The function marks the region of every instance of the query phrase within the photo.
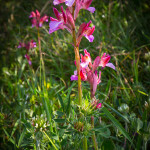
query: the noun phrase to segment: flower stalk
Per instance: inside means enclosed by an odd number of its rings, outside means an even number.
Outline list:
[[[93,139],[94,149],[97,150],[98,150],[98,147],[96,139],[95,132],[93,130],[92,141]],[[94,127],[94,116],[91,116],[91,125],[93,129]]]
[[[87,142],[87,138],[85,136],[83,139],[83,150],[88,150]]]
[[[78,80],[78,88],[79,102],[80,107],[82,103],[82,87],[81,83],[80,70],[80,57],[79,50],[79,46],[77,46],[76,35],[75,30],[75,26],[72,31],[72,33],[74,45],[75,58],[77,70]],[[74,2],[73,8],[73,12],[72,16],[74,16],[75,4]]]

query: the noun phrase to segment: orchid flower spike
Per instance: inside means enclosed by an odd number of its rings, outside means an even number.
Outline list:
[[[40,14],[38,10],[35,11],[37,12],[34,12],[32,11],[29,17],[30,18],[34,18],[30,21],[32,22],[32,27],[36,26],[37,28],[42,27],[42,26],[44,22],[48,22],[48,17],[49,16],[45,15],[42,17],[40,17]]]
[[[57,19],[56,19],[52,17],[50,17],[50,22],[49,27],[50,27],[49,31],[50,35],[51,33],[60,29],[64,30],[62,29],[66,28],[71,34],[72,32],[72,28],[75,28],[75,24],[71,13],[69,10],[69,8],[66,9],[66,13],[64,12],[63,7],[62,5],[61,8],[61,12],[60,14],[56,8],[53,8],[54,13]]]
[[[96,70],[99,65],[100,61],[100,57],[98,55],[96,58],[93,63],[93,64],[92,66],[92,62],[91,58],[90,53],[89,54],[85,48],[84,52],[85,54],[84,56],[81,54],[80,72],[80,76],[82,81],[88,81],[90,85],[91,89],[91,97],[93,98],[95,94],[97,87],[97,86],[101,81],[101,72],[99,72],[99,76],[98,77],[97,71],[98,70]],[[71,81],[76,80],[78,80],[77,71],[74,71],[74,75],[71,76]]]

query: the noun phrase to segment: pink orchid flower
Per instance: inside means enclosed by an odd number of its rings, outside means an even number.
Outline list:
[[[85,55],[83,55],[85,56],[81,55],[80,72],[81,80],[84,81],[88,81],[90,85],[91,89],[91,97],[94,97],[97,87],[97,86],[101,81],[101,72],[99,72],[99,76],[98,77],[97,71],[98,70],[96,70],[99,65],[100,61],[100,57],[98,55],[96,58],[93,63],[93,66],[92,63],[90,53],[88,53],[86,49],[84,51]],[[74,75],[71,76],[71,81],[76,80],[78,80],[77,71],[76,72],[75,70]]]
[[[60,29],[64,30],[62,29],[66,28],[71,34],[72,32],[72,28],[75,28],[75,26],[73,18],[71,13],[67,7],[66,12],[66,14],[64,11],[62,5],[61,7],[61,12],[63,13],[59,13],[57,9],[55,8],[53,8],[54,13],[57,19],[56,19],[52,17],[50,17],[50,25],[49,23],[50,28],[49,32],[51,35],[51,33]]]
[[[86,68],[89,64],[90,67],[92,64],[92,60],[91,59],[90,52],[89,54],[85,48],[84,53],[85,53],[84,57],[81,53],[80,57],[81,55],[81,63],[80,64],[82,68]]]
[[[92,35],[95,29],[95,26],[91,27],[93,28],[89,27],[92,22],[93,21],[89,21],[89,23],[85,23],[81,24],[77,35],[77,47],[79,45],[82,38],[84,36],[90,41],[88,42],[93,42],[94,38],[94,36]]]
[[[103,67],[104,68],[106,66],[111,68],[115,70],[115,66],[111,63],[108,63],[110,59],[111,58],[109,54],[105,55],[107,54],[105,52],[101,58],[99,66]]]
[[[27,53],[26,55],[25,53],[25,58],[26,58],[30,66],[31,64],[32,66],[32,63],[29,55],[28,54],[30,49],[37,47],[36,46],[36,41],[35,43],[32,39],[30,42],[26,43],[21,43],[20,41],[18,48],[25,48]]]
[[[18,48],[20,48],[25,47],[25,43],[23,43],[19,42]]]
[[[25,45],[26,50],[30,51],[29,50],[36,47],[36,42],[35,42],[32,40]]]
[[[102,57],[101,56],[101,60],[99,56],[96,57],[92,65],[92,62],[91,57],[87,50],[85,48],[84,53],[84,57],[81,53],[80,71],[81,80],[84,81],[88,81],[90,85],[91,94],[91,98],[94,98],[97,87],[97,86],[101,81],[101,71],[100,71],[98,76],[97,68],[100,66],[104,67],[107,66],[112,68],[115,69],[115,67],[112,63],[108,63],[110,59],[110,56],[108,54],[104,53]],[[71,81],[76,80],[78,80],[77,71],[76,72],[75,70],[74,75],[71,76]],[[100,107],[99,105],[98,107]]]
[[[26,48],[27,52],[28,51],[31,49],[36,47],[36,42],[34,42],[34,40],[29,41],[31,42],[25,43],[21,43],[20,41],[18,48],[24,48],[22,47]]]
[[[95,12],[95,8],[94,7],[90,7],[91,4],[93,0],[76,0],[76,7],[75,8],[74,19],[76,19],[80,10],[81,9],[85,9],[93,13]]]
[[[74,4],[75,0],[54,0],[53,3],[55,5],[59,5],[57,4],[64,3],[64,1],[66,5],[70,7]]]
[[[42,17],[40,17],[40,14],[38,10],[35,11],[37,12],[34,12],[32,11],[29,17],[30,18],[34,18],[30,21],[32,22],[32,27],[36,26],[37,28],[42,27],[42,26],[44,22],[48,22],[48,17],[49,16],[45,15]]]
[[[87,77],[86,72],[84,68],[83,67],[80,71],[80,76],[82,81],[86,81],[87,79]],[[72,80],[70,81],[78,80],[77,69],[75,72],[74,70],[74,75],[72,75],[70,79]]]
[[[98,77],[97,71],[97,70],[94,72],[91,71],[87,72],[87,81],[89,82],[91,91],[91,97],[92,99],[95,95],[95,91],[96,93],[97,86],[101,81],[101,72],[99,72],[99,76]]]
[[[30,59],[30,56],[27,54],[25,54],[25,58],[26,58],[30,66],[31,64],[32,66],[32,63]]]

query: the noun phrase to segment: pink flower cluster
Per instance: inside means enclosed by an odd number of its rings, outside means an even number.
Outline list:
[[[32,21],[32,27],[36,26],[37,28],[42,27],[42,26],[44,22],[48,22],[48,17],[49,16],[45,15],[42,17],[40,17],[40,14],[38,10],[35,11],[37,12],[34,12],[32,11],[29,17],[30,18],[32,18],[31,23]]]
[[[106,66],[111,68],[115,70],[115,66],[111,63],[108,63],[111,57],[108,54],[104,53],[102,57],[97,56],[94,61],[92,65],[92,61],[91,59],[90,52],[89,54],[85,48],[84,53],[85,54],[84,57],[81,53],[80,71],[80,76],[82,81],[88,81],[90,85],[91,91],[91,97],[93,98],[95,94],[97,87],[97,86],[101,81],[101,71],[100,71],[98,76],[98,72],[97,69],[100,65],[103,69]],[[74,75],[71,76],[71,81],[76,80],[78,80],[77,71],[74,71]]]
[[[64,3],[69,7],[73,6],[73,4],[75,4],[75,8],[74,19],[76,19],[80,10],[80,9],[84,9],[89,11],[93,13],[94,13],[95,9],[94,7],[90,7],[91,4],[93,0],[54,0],[53,3],[54,5],[58,5],[58,4],[66,2]]]
[[[61,12],[60,14],[56,8],[53,8],[54,13],[57,19],[56,19],[52,17],[50,17],[50,28],[49,32],[51,35],[51,33],[60,29],[64,30],[62,29],[66,28],[71,34],[72,32],[72,28],[76,27],[75,26],[74,20],[70,11],[67,7],[66,12],[66,14],[64,11],[62,5],[61,8]]]
[[[36,47],[36,41],[35,43],[32,39],[30,42],[26,43],[21,43],[20,41],[18,48],[25,48],[27,53],[25,54],[25,58],[26,58],[30,66],[32,64],[29,54],[28,54],[30,49],[32,49]]]
[[[72,32],[75,28],[75,21],[77,17],[80,10],[81,9],[86,9],[93,13],[94,13],[95,9],[94,7],[88,7],[91,5],[92,1],[93,0],[54,0],[54,5],[60,4],[65,2],[68,7],[66,10],[66,13],[61,5],[61,11],[60,13],[56,8],[53,8],[54,13],[56,17],[56,19],[52,17],[50,17],[50,22],[49,26],[50,26],[49,32],[50,34],[57,30],[62,29],[62,30],[67,29],[72,35]],[[79,28],[79,30],[77,34],[77,45],[78,47],[83,36],[87,38],[90,41],[88,42],[93,42],[94,38],[94,36],[92,35],[95,29],[95,26],[91,27],[90,28],[90,24],[93,22],[91,21],[88,23],[82,23]],[[74,12],[72,12],[73,10],[72,6],[73,6],[74,3],[75,8]],[[71,15],[75,14],[74,15],[74,16]]]

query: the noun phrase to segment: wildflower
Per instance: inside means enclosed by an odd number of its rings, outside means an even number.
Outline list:
[[[87,71],[87,81],[88,81],[90,85],[91,97],[92,99],[95,95],[95,91],[96,93],[97,86],[101,81],[101,72],[99,72],[99,76],[98,77],[97,70],[94,72],[91,71],[91,69],[88,73]]]
[[[110,57],[108,53],[107,56],[105,52],[101,58],[99,66],[103,67],[104,68],[106,66],[111,68],[115,70],[115,66],[111,63],[108,63],[111,57]]]
[[[29,41],[31,42],[25,43],[21,43],[20,41],[18,48],[25,48],[26,50],[25,58],[26,58],[30,66],[32,63],[30,57],[28,54],[30,49],[37,47],[36,46],[36,42],[34,42],[34,40]]]
[[[91,97],[92,98],[94,98],[97,87],[97,86],[101,81],[101,71],[100,71],[98,76],[98,72],[97,69],[100,65],[101,66],[104,68],[106,66],[110,67],[114,69],[115,69],[115,67],[112,63],[108,63],[111,57],[108,54],[104,53],[102,57],[97,56],[94,61],[92,65],[92,61],[91,59],[90,52],[89,54],[85,48],[84,53],[84,57],[81,53],[80,71],[80,76],[82,81],[88,81],[90,85]],[[71,76],[71,81],[76,80],[78,80],[77,71],[74,71],[74,75]],[[99,105],[96,107],[100,107],[100,105],[96,104]]]
[[[53,3],[55,5],[57,5],[61,3],[65,2],[66,5],[70,7],[74,4],[75,0],[54,0]]]
[[[80,76],[82,81],[86,81],[87,79],[87,77],[85,69],[81,69],[80,72]],[[71,76],[71,81],[76,80],[78,80],[77,69],[75,72],[74,70],[74,75]]]
[[[91,62],[92,64],[90,53],[89,54],[85,48],[84,53],[85,53],[84,57],[81,53],[80,57],[81,55],[81,61],[80,65],[84,68],[86,68],[89,64],[91,67]]]
[[[26,50],[29,51],[31,49],[35,48],[36,46],[36,42],[35,42],[32,40],[26,44],[25,45]]]
[[[82,38],[84,36],[90,41],[88,42],[93,42],[94,38],[94,36],[92,35],[95,29],[95,26],[91,27],[93,28],[89,27],[92,22],[93,21],[89,21],[89,23],[85,23],[81,24],[77,35],[77,47],[79,45]]]
[[[81,9],[85,9],[93,13],[95,12],[95,8],[94,7],[90,7],[91,4],[93,0],[76,0],[76,7],[75,8],[74,19],[76,19],[80,10]]]
[[[50,25],[49,23],[50,28],[49,32],[51,35],[51,33],[60,29],[64,30],[62,29],[66,28],[71,34],[72,32],[72,28],[75,28],[75,26],[73,18],[71,12],[70,12],[68,7],[66,10],[66,14],[64,11],[62,5],[61,8],[61,12],[60,14],[56,8],[53,8],[54,13],[57,19],[56,19],[52,17],[50,17]]]
[[[20,48],[25,47],[25,43],[23,43],[19,42],[18,48]]]
[[[30,18],[34,18],[30,21],[32,22],[32,27],[36,26],[37,28],[42,27],[42,26],[44,22],[48,22],[48,17],[49,16],[45,15],[42,17],[40,17],[40,14],[38,10],[35,11],[37,12],[34,12],[32,11],[29,17]]]
[[[97,71],[98,70],[96,70],[99,65],[100,61],[100,57],[98,55],[96,58],[93,63],[93,64],[92,66],[91,56],[90,58],[90,53],[87,52],[87,50],[84,50],[85,55],[83,55],[85,56],[81,55],[80,72],[80,76],[82,81],[88,81],[90,85],[91,91],[91,97],[94,97],[97,87],[97,86],[101,81],[101,72],[99,72],[99,76],[98,77]],[[76,80],[78,80],[77,71],[76,72],[75,70],[74,75],[71,76],[71,81]]]
[[[31,41],[27,43],[23,43],[19,42],[19,44],[18,48],[24,48],[28,51],[31,49],[36,47],[36,42],[33,41],[35,40],[31,40]]]
[[[30,66],[31,64],[32,66],[32,63],[30,59],[30,56],[27,54],[25,54],[25,58],[26,58]]]

